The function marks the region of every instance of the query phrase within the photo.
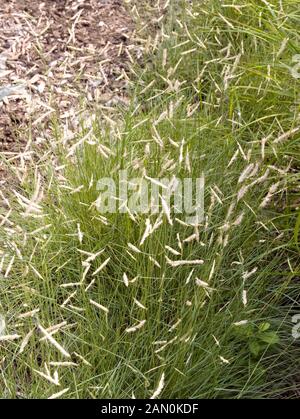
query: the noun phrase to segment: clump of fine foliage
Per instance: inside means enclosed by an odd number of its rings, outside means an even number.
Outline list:
[[[238,5],[209,0],[201,2],[171,2],[166,24],[156,40],[144,67],[134,70],[132,106],[123,112],[117,127],[104,129],[100,119],[95,118],[90,128],[83,123],[76,140],[78,146],[71,149],[61,142],[62,128],[56,122],[50,154],[55,167],[47,159],[39,160],[20,189],[7,198],[12,206],[9,215],[1,224],[1,310],[6,318],[6,334],[16,337],[0,342],[1,381],[0,390],[2,397],[44,398],[66,389],[62,398],[147,398],[153,395],[166,398],[230,398],[295,397],[299,388],[299,344],[292,334],[294,315],[299,314],[299,163],[300,159],[299,80],[295,75],[293,57],[300,52],[300,13],[298,0],[267,1],[241,0]],[[172,221],[163,210],[159,214],[99,213],[96,203],[99,196],[97,180],[107,176],[118,180],[118,172],[125,168],[130,178],[198,178],[203,173],[205,177],[205,217],[198,227],[186,225],[182,215],[171,213]],[[205,263],[193,266],[171,262],[201,260]],[[2,209],[3,218],[9,209]]]

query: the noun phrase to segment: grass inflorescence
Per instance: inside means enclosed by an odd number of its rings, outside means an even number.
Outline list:
[[[98,116],[83,122],[72,143],[64,140],[64,129],[57,120],[53,128],[53,142],[42,156],[29,163],[20,187],[6,194],[0,221],[1,237],[1,309],[5,324],[0,337],[1,393],[3,397],[131,398],[228,398],[295,397],[299,391],[299,345],[292,335],[293,316],[299,313],[299,136],[300,132],[298,79],[292,75],[293,58],[300,49],[299,30],[300,14],[297,0],[279,1],[242,0],[237,4],[209,0],[201,2],[168,2],[158,7],[157,31],[141,43],[145,61],[144,68],[132,67],[131,84],[131,105],[120,113],[119,122]],[[163,205],[157,214],[135,214],[126,204],[124,213],[100,214],[97,208],[97,180],[108,177],[118,180],[119,170],[126,170],[130,178],[148,179],[205,177],[205,214],[203,222],[196,226],[189,225],[180,214],[168,213]]]

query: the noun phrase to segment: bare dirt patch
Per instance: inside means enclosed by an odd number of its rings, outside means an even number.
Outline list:
[[[26,150],[29,138],[24,137],[24,129],[29,126],[33,141],[38,143],[46,140],[41,132],[41,127],[45,127],[53,115],[58,114],[62,121],[70,120],[78,114],[82,108],[90,103],[107,104],[127,104],[126,92],[128,63],[132,62],[140,54],[139,47],[133,43],[134,25],[122,0],[22,0],[2,0],[0,6],[0,153],[2,157],[15,159],[16,153]],[[3,169],[0,158],[0,179],[3,183]]]

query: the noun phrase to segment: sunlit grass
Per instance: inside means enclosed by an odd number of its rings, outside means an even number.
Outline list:
[[[191,7],[184,2],[172,4],[163,31],[145,69],[137,69],[131,108],[123,112],[119,127],[104,128],[100,116],[89,126],[84,120],[74,148],[63,146],[63,130],[59,120],[53,128],[52,164],[45,158],[31,168],[22,188],[8,196],[11,208],[4,209],[1,225],[2,275],[1,310],[7,319],[0,350],[1,374],[0,391],[3,397],[48,397],[67,388],[62,397],[87,398],[132,397],[231,398],[294,397],[298,388],[299,350],[292,337],[292,315],[299,313],[299,251],[296,225],[298,210],[299,123],[298,80],[293,78],[288,67],[298,47],[299,10],[296,1],[268,2],[240,0],[239,6],[223,7],[220,2],[208,1]],[[174,217],[171,225],[166,214],[100,214],[95,204],[98,197],[97,181],[106,176],[117,180],[120,169],[127,169],[129,177],[178,178],[205,176],[205,220],[197,227],[186,226],[182,216]],[[203,264],[173,266],[171,262],[201,260]],[[147,223],[158,227],[145,237]]]

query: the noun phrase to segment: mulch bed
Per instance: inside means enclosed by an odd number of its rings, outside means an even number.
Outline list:
[[[25,149],[29,139],[24,137],[24,129],[30,125],[32,140],[38,143],[46,140],[41,130],[54,115],[59,115],[60,120],[64,122],[74,119],[87,104],[95,104],[112,106],[116,104],[127,105],[126,93],[127,79],[126,71],[129,63],[141,56],[140,48],[134,44],[134,25],[122,0],[2,0],[0,6],[0,155],[13,159],[15,155]],[[3,168],[0,161],[0,181],[4,179]]]

